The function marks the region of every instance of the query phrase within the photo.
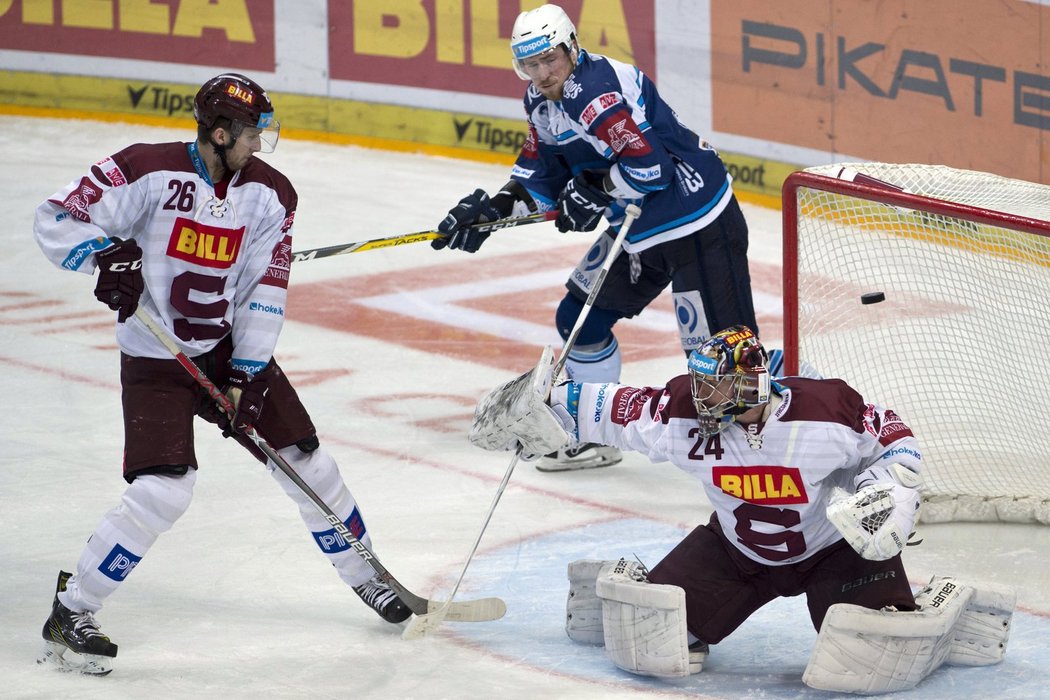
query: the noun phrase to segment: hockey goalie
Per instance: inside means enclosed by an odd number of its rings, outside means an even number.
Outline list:
[[[549,391],[550,353],[528,374],[493,390],[478,406],[470,441],[484,449],[543,454],[581,440],[639,452],[654,462],[669,461],[699,480],[715,511],[708,522],[697,527],[649,571],[639,562],[583,560],[568,564],[567,633],[574,641],[603,645],[613,664],[633,674],[677,678],[701,671],[708,652],[765,604],[778,597],[804,595],[817,638],[802,680],[812,688],[866,694],[908,690],[944,664],[990,666],[1004,659],[1014,603],[1014,592],[938,575],[914,595],[900,556],[911,536],[920,504],[922,458],[919,444],[906,423],[890,409],[868,402],[840,379],[770,378],[767,352],[752,331],[740,325],[717,333],[688,356],[688,371],[658,389],[561,381]]]

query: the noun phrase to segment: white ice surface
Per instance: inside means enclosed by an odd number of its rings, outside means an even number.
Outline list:
[[[550,475],[519,464],[489,527],[459,596],[502,596],[510,609],[504,620],[482,624],[446,624],[434,637],[407,643],[345,588],[306,535],[294,507],[255,461],[203,424],[198,431],[199,478],[194,503],[171,532],[162,537],[98,617],[120,649],[113,674],[103,680],[70,676],[35,666],[58,569],[74,566],[83,541],[120,495],[121,422],[112,315],[91,296],[92,279],[52,268],[31,239],[34,206],[95,161],[132,142],[182,140],[188,133],[129,125],[0,117],[3,273],[0,277],[0,446],[0,698],[280,698],[307,697],[470,698],[598,697],[825,698],[800,682],[814,637],[802,599],[776,600],[713,650],[702,674],[672,683],[633,677],[614,669],[598,648],[573,645],[563,633],[566,564],[573,559],[636,554],[652,565],[710,510],[697,484],[672,468],[629,455],[619,467]],[[393,333],[357,333],[324,326],[302,310],[286,324],[278,352],[360,504],[381,559],[400,581],[421,595],[439,598],[451,590],[509,459],[474,449],[465,440],[473,403],[486,389],[531,366],[543,342],[558,342],[549,325],[560,286],[590,235],[564,236],[547,223],[495,234],[476,260],[506,260],[508,284],[497,288],[476,282],[464,269],[461,253],[435,253],[422,244],[297,264],[291,290],[368,275],[394,282],[354,307],[412,318],[411,304],[432,304],[433,346],[410,349]],[[299,192],[296,250],[429,229],[458,198],[478,186],[491,190],[505,181],[505,167],[286,140],[268,160],[288,174]],[[944,668],[910,694],[911,698],[1040,698],[1050,682],[1050,526],[949,524],[923,527],[924,545],[907,550],[905,562],[916,585],[937,572],[1017,587],[1019,605],[1006,662],[991,669]],[[778,317],[779,213],[748,206],[758,307]],[[674,341],[670,304],[662,302],[627,324],[668,334],[666,348],[625,362],[623,381],[636,384],[660,383],[684,368]],[[479,341],[472,356],[449,357],[443,343],[474,324],[497,336],[516,333],[536,350],[503,364],[482,361],[494,348]],[[471,312],[456,304],[503,293],[523,304],[536,284],[546,287],[543,313],[517,325],[493,303]],[[549,271],[523,281],[514,272],[515,261],[540,257]],[[780,338],[776,321],[764,331],[770,345]],[[434,266],[451,270],[435,285]]]

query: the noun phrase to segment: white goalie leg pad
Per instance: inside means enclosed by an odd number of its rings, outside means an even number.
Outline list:
[[[604,567],[615,565],[618,561],[585,559],[572,562],[568,565],[567,573],[569,582],[569,589],[566,606],[566,631],[569,638],[577,643],[604,645],[602,602],[596,592],[596,583],[600,570]]]
[[[827,612],[802,680],[810,687],[832,691],[873,694],[911,689],[946,661],[952,649],[953,629],[974,597],[975,589],[950,578],[937,579],[915,599],[921,608],[915,611],[873,610],[850,604],[833,604]]]
[[[555,451],[573,441],[569,431],[575,432],[575,424],[567,412],[556,412],[546,402],[549,392],[554,359],[552,347],[546,346],[536,366],[529,372],[490,391],[477,405],[468,439],[474,445],[490,451],[514,451],[521,445],[522,459],[529,460]]]
[[[1005,655],[1016,598],[1015,590],[982,584],[975,592],[967,607],[952,630],[952,640],[949,655],[946,662],[953,665],[976,666],[994,665],[1002,661]],[[930,584],[935,585],[937,577]]]
[[[686,616],[684,590],[677,586],[651,583],[636,579],[637,572],[629,569],[630,564],[623,559],[611,566],[603,567],[596,582],[596,592],[602,603],[604,639],[607,654],[616,666],[628,672],[640,675],[662,677],[683,677],[700,670],[700,664],[691,669]]]

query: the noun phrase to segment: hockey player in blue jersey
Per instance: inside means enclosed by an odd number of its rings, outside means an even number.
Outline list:
[[[734,196],[729,175],[717,152],[679,121],[675,112],[660,96],[653,82],[634,66],[581,49],[573,23],[558,5],[545,5],[519,15],[512,30],[513,65],[520,78],[530,81],[524,100],[530,132],[512,170],[509,182],[491,199],[481,188],[461,200],[437,227],[446,237],[433,241],[431,246],[476,252],[489,234],[470,230],[470,224],[557,209],[556,227],[561,231],[594,231],[604,216],[609,225],[568,278],[567,293],[557,309],[556,324],[563,338],[569,335],[630,202],[644,211],[623,243],[624,253],[615,260],[566,364],[576,382],[618,382],[622,356],[612,328],[619,319],[636,316],[670,284],[683,348],[687,355],[716,330],[736,324],[757,328],[750,284],[747,225]],[[605,466],[621,461],[616,448],[587,444],[539,459],[536,467],[547,472]]]

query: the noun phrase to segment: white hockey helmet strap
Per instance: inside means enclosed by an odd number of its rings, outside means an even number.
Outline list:
[[[688,363],[693,399],[698,415],[701,431],[706,435],[712,435],[725,429],[741,413],[769,401],[771,389],[771,381],[768,369],[768,355],[754,332],[745,326],[737,325],[718,332],[689,354]]]
[[[564,46],[574,64],[578,56],[578,45],[575,26],[564,11],[556,5],[548,4],[519,14],[513,26],[510,44],[513,57],[513,66],[518,76],[525,80],[531,79],[522,66],[522,61],[527,58],[540,55],[553,50],[560,46]]]

